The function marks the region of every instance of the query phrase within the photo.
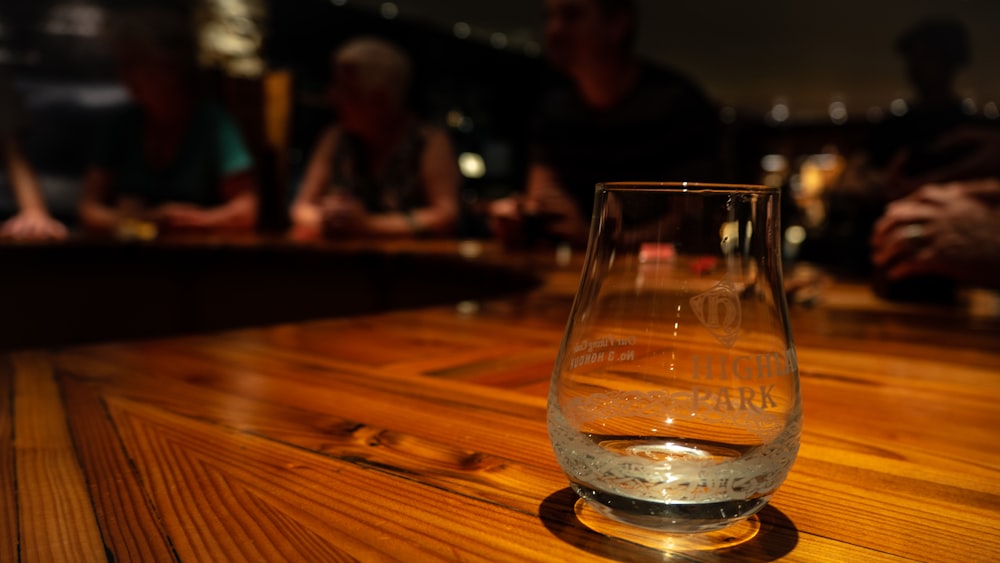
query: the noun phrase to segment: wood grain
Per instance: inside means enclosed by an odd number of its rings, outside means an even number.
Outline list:
[[[14,425],[13,416],[14,368],[9,360],[0,361],[0,561],[16,561],[18,556],[18,518],[15,479],[16,473],[13,429]]]
[[[14,449],[17,483],[16,496],[20,523],[19,527],[20,561],[29,562],[70,561],[101,561],[105,559],[104,547],[86,489],[84,476],[74,450],[58,388],[53,378],[52,365],[47,359],[37,354],[23,353],[14,357]]]
[[[546,283],[528,294],[457,308],[449,305],[209,334],[8,354],[0,368],[0,561],[664,561],[665,553],[591,531],[573,513],[574,496],[553,457],[544,421],[550,371],[576,285],[573,271],[531,259]],[[840,281],[812,309],[793,309],[805,419],[801,449],[792,473],[760,517],[762,530],[754,540],[729,551],[684,553],[676,559],[694,561],[991,561],[1000,557],[1000,408],[1000,320],[987,312],[883,303],[862,285]]]

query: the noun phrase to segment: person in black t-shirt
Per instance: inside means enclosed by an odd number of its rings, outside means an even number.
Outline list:
[[[546,56],[554,68],[568,77],[571,83],[546,94],[532,128],[531,159],[524,196],[496,200],[490,208],[493,228],[500,238],[515,238],[529,222],[541,222],[546,236],[577,244],[586,242],[596,183],[614,181],[718,181],[720,124],[715,109],[697,85],[679,73],[656,67],[636,57],[632,49],[636,32],[636,10],[633,0],[545,0],[545,28]]]

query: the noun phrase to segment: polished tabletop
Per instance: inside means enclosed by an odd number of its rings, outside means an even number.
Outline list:
[[[800,454],[787,480],[760,515],[760,531],[752,540],[726,551],[670,553],[592,532],[574,515],[574,495],[552,455],[545,426],[545,404],[551,370],[576,286],[580,257],[544,252],[511,255],[478,243],[410,243],[386,251],[501,264],[537,275],[540,285],[510,295],[224,331],[11,351],[0,358],[0,561],[592,561],[735,560],[764,561],[992,561],[1000,558],[1000,302],[993,292],[971,291],[955,306],[888,303],[877,298],[866,284],[808,271],[810,295],[797,294],[790,312],[801,375],[804,422]]]

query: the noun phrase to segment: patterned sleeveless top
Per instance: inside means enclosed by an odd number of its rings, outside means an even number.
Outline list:
[[[404,212],[424,206],[426,200],[420,177],[420,161],[425,145],[425,141],[418,124],[413,122],[406,130],[394,149],[380,178],[375,176],[370,156],[363,142],[356,135],[343,131],[332,158],[332,178],[328,190],[347,190],[348,194],[360,200],[371,213]]]

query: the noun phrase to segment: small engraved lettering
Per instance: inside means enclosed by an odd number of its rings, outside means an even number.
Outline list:
[[[605,352],[598,352],[586,354],[587,353],[574,357],[570,362],[570,369],[574,369],[585,366],[595,364],[600,362],[604,362],[606,357]]]
[[[692,355],[692,380],[714,380],[727,381],[731,373],[736,380],[749,381],[755,379],[761,380],[767,378],[782,377],[789,374],[789,366],[794,365],[789,359],[787,355],[776,352],[772,352],[764,354],[746,355],[731,357],[725,354],[705,355]]]
[[[690,393],[691,407],[695,412],[700,410],[722,412],[743,411],[760,412],[765,409],[777,406],[777,402],[772,395],[774,384],[755,387],[712,387],[696,386],[692,387]]]
[[[756,406],[753,404],[753,400],[756,394],[754,389],[749,387],[742,387],[739,389],[740,393],[740,410],[757,410]]]
[[[768,386],[760,385],[761,399],[761,409],[765,409],[769,407],[775,407],[776,403],[771,396],[771,392],[774,388],[774,383]]]

